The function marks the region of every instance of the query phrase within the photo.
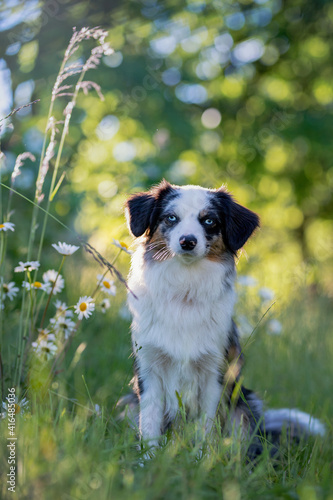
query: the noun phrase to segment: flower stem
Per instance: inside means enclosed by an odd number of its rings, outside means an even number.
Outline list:
[[[40,326],[40,328],[43,328],[43,324],[45,319],[46,313],[48,309],[53,292],[58,278],[61,270],[63,266],[66,256],[67,255],[63,255],[63,256],[58,272],[54,282],[46,304],[42,318]]]
[[[109,269],[107,269],[102,276],[102,277],[98,283],[91,296],[93,298],[97,292],[104,278],[109,271]],[[120,249],[118,253],[115,257],[111,263],[111,266],[113,266],[118,258],[122,251],[122,249]]]
[[[29,240],[27,256],[27,260],[30,260],[34,241],[37,224],[37,218],[39,209],[38,204],[37,193],[37,189],[36,187],[35,198],[35,204],[33,209],[32,218],[31,228]],[[48,130],[50,119],[52,115],[55,100],[52,97],[51,100],[45,129],[44,136],[40,160],[38,172],[37,179],[39,178],[45,155],[47,138],[48,134]],[[64,58],[57,76],[57,81],[59,77],[63,72],[68,59],[65,56]],[[36,186],[38,184],[36,180]]]
[[[68,132],[69,123],[71,118],[72,111],[74,108],[76,103],[76,99],[80,88],[80,85],[87,71],[82,71],[82,72],[77,82],[71,103],[72,103],[71,110],[66,116],[65,121],[63,128],[58,151],[57,155],[50,187],[49,194],[47,202],[46,211],[44,215],[44,219],[43,224],[38,253],[37,260],[39,261],[41,254],[44,240],[50,205],[53,199],[54,194],[53,193],[62,154],[65,138]]]
[[[65,355],[67,349],[71,343],[76,332],[78,328],[82,321],[82,319],[77,321],[75,326],[70,336],[66,340],[62,346],[61,350],[57,353],[50,371],[48,379],[46,383],[47,385],[51,381],[53,376],[54,376],[56,367],[58,363],[62,360]],[[109,269],[107,269],[104,273],[101,279],[98,283],[91,296],[93,298],[96,294],[99,289],[100,285],[107,273],[108,273]],[[112,267],[114,265],[122,251],[121,248],[111,263]]]

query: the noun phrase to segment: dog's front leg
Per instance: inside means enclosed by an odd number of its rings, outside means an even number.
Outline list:
[[[218,374],[212,373],[207,375],[205,391],[202,391],[201,402],[201,412],[202,418],[205,423],[205,435],[207,436],[211,431],[221,397],[222,393],[222,387],[220,383],[218,378]]]
[[[156,446],[158,445],[158,440],[161,434],[163,419],[164,400],[161,381],[157,375],[151,373],[147,381],[144,385],[144,390],[140,398],[140,418],[139,425],[141,438],[149,443],[149,445]]]

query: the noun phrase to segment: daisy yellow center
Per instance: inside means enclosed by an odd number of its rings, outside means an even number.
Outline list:
[[[128,245],[124,242],[120,242],[120,244],[123,248],[128,249]]]
[[[15,404],[15,414],[18,414],[20,411],[20,406],[17,404]]]
[[[4,283],[3,288],[5,293],[9,291],[9,287],[5,284]]]
[[[110,283],[109,282],[105,280],[104,282],[103,280],[103,283],[104,287],[110,289]]]
[[[42,283],[37,281],[33,283],[33,286],[36,288],[41,288],[42,287]]]
[[[87,308],[87,304],[84,302],[82,302],[79,307],[80,311],[84,312]]]
[[[0,229],[4,228],[6,226],[4,224],[0,224]]]

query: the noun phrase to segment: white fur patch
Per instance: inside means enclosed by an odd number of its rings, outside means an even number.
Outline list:
[[[300,430],[308,434],[319,435],[324,436],[326,431],[325,426],[319,419],[313,417],[308,414],[297,409],[272,409],[265,412],[264,424],[267,432],[272,431],[276,429],[280,430],[283,425],[290,426],[294,425]]]
[[[191,255],[196,258],[202,258],[206,252],[206,239],[204,230],[198,219],[198,214],[206,208],[208,207],[209,201],[207,195],[207,191],[199,187],[190,187],[188,186],[182,189],[181,195],[171,202],[167,208],[174,211],[180,219],[179,223],[174,227],[170,233],[170,242],[169,240],[170,249],[176,254],[181,253],[181,248],[179,244],[179,241],[182,236],[192,234],[197,238],[197,245]]]

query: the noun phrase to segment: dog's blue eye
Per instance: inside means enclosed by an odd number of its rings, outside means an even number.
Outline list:
[[[166,218],[167,221],[171,223],[175,223],[177,221],[177,217],[174,215],[168,215]]]
[[[215,221],[212,219],[208,218],[204,220],[204,222],[207,226],[211,226],[215,225]]]

